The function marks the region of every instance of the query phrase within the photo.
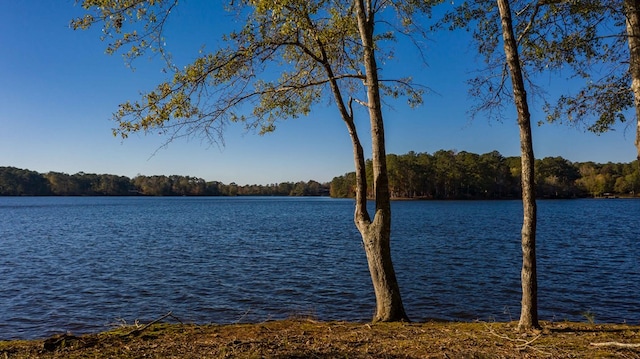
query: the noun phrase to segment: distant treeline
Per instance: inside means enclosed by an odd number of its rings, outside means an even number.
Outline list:
[[[389,178],[389,185],[393,198],[456,199],[486,199],[521,198],[521,166],[520,157],[504,157],[496,151],[480,155],[472,153],[441,150],[432,154],[410,152],[403,155],[387,155],[387,163]],[[561,157],[547,157],[535,161],[535,177],[537,196],[541,198],[573,198],[593,196],[640,196],[640,175],[638,162],[597,164],[593,162],[573,163]],[[348,173],[332,180],[330,193],[332,197],[354,197],[355,173]],[[372,171],[371,162],[367,162],[368,183],[371,183]]]
[[[89,174],[81,172],[71,175],[65,173],[51,172],[44,174],[28,170],[11,167],[0,167],[0,196],[34,195],[87,196],[118,196],[137,195],[160,196],[319,196],[328,195],[341,198],[354,197],[355,173],[349,173],[335,178],[329,183],[322,183],[312,180],[305,182],[288,182],[265,185],[238,185],[234,183],[208,182],[200,178],[185,176],[137,176],[133,178],[106,174]],[[496,151],[480,155],[472,153],[441,150],[432,154],[410,152],[403,155],[390,154],[386,157],[392,198],[455,199],[496,199],[520,197],[520,157],[504,157]],[[549,157],[536,160],[535,171],[538,198],[574,198],[592,196],[640,196],[640,170],[637,162],[597,164],[593,162],[573,163],[561,157]],[[367,161],[368,184],[372,183],[371,161]]]
[[[51,172],[44,174],[28,170],[11,167],[0,167],[0,195],[5,196],[37,195],[68,196],[124,196],[137,195],[160,196],[320,196],[329,194],[329,184],[322,184],[315,181],[301,182],[294,183],[290,182],[266,185],[239,185],[232,183],[227,185],[219,182],[207,182],[200,178],[172,175],[174,176],[137,176],[132,179],[127,177],[107,174],[90,174],[81,172],[71,175],[65,173]]]

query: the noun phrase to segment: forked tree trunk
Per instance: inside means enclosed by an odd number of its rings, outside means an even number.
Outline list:
[[[537,302],[537,277],[535,241],[536,237],[536,208],[534,174],[534,162],[533,145],[530,121],[530,116],[518,50],[512,27],[511,12],[508,0],[497,0],[501,19],[504,47],[507,62],[511,76],[515,104],[517,108],[521,147],[522,180],[523,222],[521,237],[523,261],[521,275],[522,293],[521,312],[518,330],[539,329]]]
[[[367,93],[367,100],[370,119],[372,142],[373,183],[375,200],[375,214],[372,222],[366,208],[366,186],[358,189],[356,202],[355,223],[362,237],[376,299],[376,310],[373,317],[373,322],[384,321],[399,321],[408,320],[403,305],[392,261],[390,247],[391,218],[390,197],[386,164],[386,155],[383,123],[373,36],[374,20],[370,0],[355,0],[355,7],[359,31],[364,52],[364,58]],[[356,172],[356,176],[362,176],[356,181],[361,185],[366,183],[364,167],[364,158],[357,158],[358,154],[354,150],[356,157],[356,166],[361,165],[361,170]]]
[[[629,64],[629,71],[632,81],[631,89],[634,95],[634,99],[636,119],[636,133],[635,144],[637,152],[637,157],[640,167],[640,0],[624,0],[624,11],[626,18],[626,29],[630,53]]]
[[[354,219],[356,226],[361,234],[365,250],[376,300],[376,308],[372,322],[385,321],[408,321],[402,302],[398,285],[391,259],[390,244],[390,197],[388,187],[384,134],[380,104],[378,81],[373,48],[373,24],[372,15],[366,15],[371,6],[363,4],[363,0],[354,0],[365,54],[366,80],[369,112],[370,116],[372,141],[376,211],[372,223],[367,208],[367,179],[364,153],[355,124],[350,100],[348,106],[345,102],[329,62],[323,62],[328,77],[331,90],[342,118],[346,124],[353,146],[356,180],[356,205]]]

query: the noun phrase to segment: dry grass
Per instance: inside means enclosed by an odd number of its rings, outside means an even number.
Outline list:
[[[373,325],[347,322],[321,322],[305,319],[293,319],[254,324],[218,325],[152,324],[139,331],[134,327],[124,327],[108,332],[79,336],[65,335],[44,340],[0,342],[0,359],[17,358],[268,358],[292,359],[299,358],[491,358],[640,358],[640,326],[620,325],[597,325],[586,323],[542,323],[545,329],[539,333],[520,334],[515,331],[516,323],[437,323],[382,323]]]

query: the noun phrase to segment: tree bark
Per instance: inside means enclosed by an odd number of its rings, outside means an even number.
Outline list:
[[[515,104],[517,108],[521,147],[523,218],[521,237],[523,260],[521,275],[522,292],[521,313],[518,330],[528,330],[541,328],[538,321],[537,298],[537,275],[535,246],[537,213],[535,196],[533,143],[531,130],[529,110],[517,45],[513,31],[510,6],[508,0],[497,0],[501,21],[505,53],[511,77]]]
[[[375,201],[375,209],[374,220],[371,221],[366,208],[366,199],[361,197],[366,194],[366,185],[363,193],[359,187],[354,220],[362,238],[376,298],[376,310],[373,317],[373,322],[384,321],[408,321],[403,305],[392,261],[390,247],[391,217],[390,195],[388,184],[383,119],[381,108],[380,94],[373,36],[374,22],[374,13],[370,0],[355,0],[355,7],[358,26],[364,52],[364,59],[368,106],[370,120],[372,143],[373,182]],[[363,176],[365,171],[356,171],[357,176]],[[366,178],[361,178],[358,183],[366,183]],[[357,164],[361,161],[356,159]]]
[[[637,159],[640,160],[640,0],[624,0],[624,10],[626,18],[626,28],[629,48],[630,52],[629,67],[629,71],[632,81],[631,89],[634,95],[634,99],[636,118],[636,133],[635,144],[637,152]]]

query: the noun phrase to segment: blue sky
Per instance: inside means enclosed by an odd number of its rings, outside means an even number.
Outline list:
[[[149,90],[166,78],[157,59],[145,57],[135,60],[135,71],[127,68],[119,55],[106,55],[98,31],[73,31],[68,26],[69,20],[83,12],[72,0],[41,0],[35,1],[4,1],[0,6],[0,166],[11,166],[38,171],[105,173],[129,176],[163,174],[189,175],[226,183],[255,184],[315,180],[323,182],[353,170],[351,144],[345,127],[331,103],[322,103],[308,117],[280,122],[275,132],[264,136],[245,132],[241,126],[231,126],[226,133],[224,146],[215,146],[199,140],[178,140],[158,150],[166,138],[157,135],[132,135],[128,140],[113,137],[111,115],[122,101],[137,99],[140,92]],[[480,61],[473,52],[465,33],[440,33],[425,43],[428,66],[401,51],[402,65],[392,62],[381,66],[400,66],[433,91],[425,97],[425,105],[411,111],[402,102],[385,109],[387,152],[401,154],[411,151],[432,153],[443,148],[482,154],[496,149],[505,156],[519,155],[519,140],[514,111],[507,111],[503,122],[491,122],[480,116],[471,121],[467,112],[472,106],[465,81]],[[633,127],[617,126],[614,131],[598,136],[575,127],[548,124],[534,128],[535,157],[561,156],[572,161],[631,162],[635,156]],[[167,34],[167,47],[181,62],[193,58],[204,43],[212,51],[231,18],[218,9],[198,8],[198,1],[185,1],[171,20]],[[571,85],[549,78],[549,92],[561,91]],[[537,122],[542,115],[533,103],[533,122]],[[368,140],[368,133],[362,131],[361,137]],[[358,121],[366,125],[367,118]]]

